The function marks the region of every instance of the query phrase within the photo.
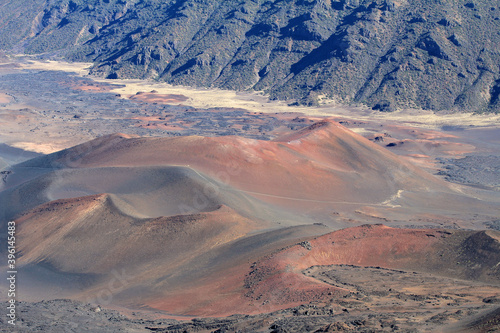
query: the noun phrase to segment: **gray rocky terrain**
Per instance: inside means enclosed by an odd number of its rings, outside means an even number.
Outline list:
[[[0,7],[0,49],[49,56],[63,56],[71,60],[94,62],[92,73],[111,78],[150,78],[175,84],[243,90],[249,89],[266,91],[273,98],[298,100],[301,104],[314,105],[326,97],[344,103],[362,103],[381,111],[391,111],[400,108],[414,108],[487,112],[498,112],[500,107],[500,52],[500,6],[495,0],[428,1],[386,0],[235,1],[197,0],[180,1],[90,0],[31,0],[24,2],[6,0]]]
[[[458,159],[441,159],[440,161],[443,166],[442,170],[437,174],[444,176],[448,180],[454,182],[465,184],[483,186],[497,190],[500,190],[500,156],[492,155],[482,156],[473,155]]]
[[[314,302],[287,309],[259,315],[234,315],[223,318],[189,318],[176,320],[165,318],[166,313],[129,310],[127,315],[97,305],[62,299],[36,302],[19,302],[18,309],[20,318],[16,327],[16,332],[156,332],[172,333],[197,332],[319,332],[434,332],[438,330],[444,332],[456,332],[459,323],[462,332],[494,332],[500,328],[499,298],[479,298],[469,292],[474,288],[489,288],[477,283],[444,278],[422,273],[383,269],[379,267],[366,268],[347,265],[312,267],[305,271],[307,275],[337,286],[352,288],[355,292],[340,298],[333,297],[330,303]],[[0,321],[0,332],[13,332],[3,321],[3,317]],[[421,291],[408,292],[404,290],[408,285],[422,287]],[[425,286],[421,281],[425,279]]]
[[[203,135],[210,136],[238,135],[250,138],[268,140],[273,138],[272,131],[280,127],[295,130],[308,126],[310,122],[295,116],[287,120],[276,116],[253,113],[243,109],[229,108],[198,109],[189,106],[149,103],[120,98],[115,93],[86,91],[71,88],[88,85],[92,87],[104,89],[110,86],[104,83],[98,83],[89,78],[80,78],[65,72],[51,71],[35,71],[0,75],[0,90],[6,92],[14,98],[12,104],[23,103],[27,106],[22,112],[27,114],[34,113],[41,119],[53,119],[68,124],[64,131],[70,133],[77,123],[79,132],[86,132],[90,137],[121,132],[145,136]],[[151,117],[156,124],[173,126],[169,131],[140,121],[140,117]],[[29,125],[28,131],[45,132],[48,124],[42,120],[40,123]]]

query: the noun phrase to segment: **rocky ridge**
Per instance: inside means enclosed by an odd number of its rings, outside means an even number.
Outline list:
[[[91,73],[111,78],[150,78],[175,84],[241,90],[249,89],[268,92],[272,98],[295,100],[302,104],[313,105],[320,103],[326,98],[342,103],[362,103],[381,111],[392,111],[401,108],[495,112],[500,111],[500,53],[497,46],[500,42],[500,7],[497,1],[445,0],[439,2],[382,0],[242,1],[188,0],[184,1],[84,0],[30,0],[30,4],[20,8],[18,1],[8,0],[2,7],[0,18],[0,49],[36,54],[62,55],[71,60],[95,62]]]

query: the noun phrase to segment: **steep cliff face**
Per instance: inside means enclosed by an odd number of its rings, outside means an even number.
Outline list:
[[[364,103],[382,112],[411,107],[438,110],[496,112],[500,111],[500,51],[500,7],[497,1],[445,0],[431,2],[420,0],[410,2],[406,0],[284,0],[280,1],[150,0],[73,0],[69,1],[31,0],[28,5],[21,6],[18,1],[8,0],[0,9],[0,48],[33,53],[58,52],[73,60],[94,61],[93,73],[112,78],[152,78],[171,83],[195,86],[264,90],[273,98],[298,100],[304,104],[317,104],[324,96],[345,103]]]

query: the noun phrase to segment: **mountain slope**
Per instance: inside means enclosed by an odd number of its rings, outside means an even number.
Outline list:
[[[71,273],[102,274],[124,266],[139,267],[152,261],[160,261],[164,265],[177,265],[212,248],[234,240],[257,228],[256,223],[241,216],[226,206],[220,206],[208,213],[190,214],[151,218],[137,218],[124,213],[107,194],[98,195],[52,201],[29,211],[17,221],[21,237],[20,250],[23,254],[20,264],[44,262],[58,270]]]
[[[500,268],[496,264],[499,259],[500,244],[498,240],[498,233],[477,231],[450,231],[439,229],[393,229],[380,224],[343,229],[301,242],[261,257],[251,264],[243,264],[229,269],[230,273],[222,276],[216,273],[207,274],[203,292],[200,288],[172,290],[150,302],[151,306],[169,311],[182,310],[187,314],[192,313],[212,316],[218,314],[214,309],[230,311],[237,309],[244,313],[254,310],[251,305],[256,303],[268,311],[296,306],[312,300],[322,302],[337,298],[341,301],[355,289],[353,284],[347,283],[330,284],[310,273],[316,269],[328,268],[334,271],[344,265],[380,269],[396,269],[411,272],[418,272],[457,279],[479,281],[498,286],[499,282],[498,273]],[[473,250],[477,255],[467,252],[466,247]]]
[[[112,0],[103,2],[74,0],[68,1],[31,0],[31,4],[21,8],[17,1],[7,0],[0,9],[0,48],[32,53],[55,52],[66,55],[70,59],[96,62],[91,72],[111,78],[153,78],[175,84],[228,88],[238,90],[251,89],[268,91],[272,98],[297,99],[306,104],[315,104],[324,96],[346,103],[360,102],[382,111],[411,107],[439,110],[486,111],[499,112],[500,74],[500,54],[497,47],[500,43],[500,8],[497,1],[443,1],[439,2],[382,0],[242,1],[156,1]]]
[[[296,225],[298,221],[310,223],[318,218],[336,228],[349,226],[352,218],[393,220],[406,219],[410,216],[422,216],[422,211],[442,217],[447,225],[455,212],[464,212],[464,219],[472,213],[465,208],[472,204],[484,214],[496,216],[495,204],[464,194],[449,184],[422,170],[382,147],[330,120],[325,120],[271,141],[257,140],[231,136],[215,137],[194,136],[155,138],[132,137],[119,134],[101,137],[77,146],[21,163],[14,167],[3,184],[0,199],[5,204],[4,219],[12,218],[22,211],[51,200],[103,193],[113,194],[140,216],[149,217],[206,211],[197,207],[206,208],[224,204],[244,215],[269,220],[287,221],[286,225]],[[174,195],[174,200],[165,200]]]
[[[234,137],[136,137],[119,134],[104,136],[80,145],[15,165],[2,183],[0,195],[0,234],[6,235],[6,221],[16,220],[17,258],[22,296],[42,299],[63,297],[101,304],[113,304],[130,308],[148,307],[182,315],[223,316],[238,313],[263,313],[319,300],[343,299],[351,289],[327,283],[303,271],[308,267],[339,265],[380,266],[392,269],[419,270],[429,273],[497,283],[499,242],[496,232],[416,230],[399,228],[412,222],[417,228],[433,222],[451,228],[478,219],[478,211],[484,216],[498,216],[498,203],[480,201],[410,164],[386,149],[330,120],[324,120],[271,141]],[[396,228],[381,226],[338,229],[369,223],[379,223],[381,219]]]
[[[461,211],[461,220],[477,223],[467,208],[471,205],[487,216],[497,216],[496,203],[481,200],[420,169],[384,148],[330,120],[325,120],[271,141],[258,140],[231,136],[215,137],[188,136],[159,138],[145,137],[134,137],[118,134],[101,137],[74,147],[26,161],[13,167],[6,180],[1,186],[0,200],[4,205],[2,220],[12,219],[23,211],[52,200],[104,193],[112,194],[136,216],[151,217],[210,211],[221,204],[229,206],[243,215],[293,225],[320,221],[336,228],[347,227],[359,219],[394,221],[417,218],[442,220],[443,224],[462,223],[450,217]]]
[[[157,138],[130,138],[118,135],[102,137],[75,147],[25,162],[19,165],[20,172],[25,168],[68,168],[72,169],[113,168],[131,168],[159,166],[178,166],[191,168],[260,199],[272,201],[283,200],[293,207],[302,204],[317,204],[327,207],[337,203],[379,204],[388,200],[400,190],[407,189],[413,192],[447,191],[445,183],[404,161],[394,154],[333,121],[326,120],[315,124],[291,135],[287,135],[274,141],[263,141],[230,136],[220,137],[203,137],[197,136]]]

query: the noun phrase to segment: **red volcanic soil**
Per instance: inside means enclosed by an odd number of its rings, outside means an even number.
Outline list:
[[[456,141],[464,141],[459,136],[441,131],[417,128],[408,126],[385,124],[383,130],[372,124],[372,128],[367,127],[365,131],[373,133],[363,135],[368,139],[375,142],[381,146],[386,147],[390,150],[403,157],[407,160],[418,166],[434,172],[437,168],[435,163],[437,157],[448,158],[455,158],[476,151],[474,145]]]
[[[173,289],[168,291],[160,298],[156,297],[144,303],[149,307],[165,311],[168,313],[191,316],[218,317],[228,316],[236,313],[241,314],[255,314],[271,312],[327,298],[340,297],[349,293],[347,290],[329,285],[312,278],[300,274],[276,273],[271,277],[267,277],[259,286],[251,286],[242,272],[248,272],[248,266],[240,265],[222,272],[216,276],[209,276],[199,284],[182,289]]]
[[[248,268],[247,262],[312,234],[318,234],[327,230],[324,226],[311,226],[272,231],[268,237],[266,232],[255,234],[256,229],[262,229],[266,223],[241,216],[227,206],[220,206],[214,211],[201,213],[152,218],[139,218],[128,215],[114,202],[113,195],[100,194],[85,197],[55,200],[36,207],[17,219],[19,267],[38,265],[49,268],[49,282],[39,281],[51,288],[62,280],[67,280],[73,276],[83,276],[73,286],[66,286],[65,296],[85,301],[99,296],[103,290],[109,291],[110,285],[116,285],[116,274],[121,273],[127,280],[111,290],[117,304],[139,306],[147,305],[169,310],[173,313],[188,313],[208,304],[212,310],[205,313],[230,313],[241,305],[244,275],[240,274]],[[251,301],[243,309],[248,312],[255,312],[260,303]],[[307,294],[312,297],[311,288],[307,287]],[[164,298],[170,300],[162,307]],[[295,301],[305,300],[304,296]]]
[[[189,99],[186,96],[177,94],[160,94],[153,92],[140,92],[135,95],[131,96],[130,99],[133,100],[145,102],[150,103],[168,104],[181,103],[186,101]]]
[[[345,229],[322,236],[312,240],[306,245],[297,245],[272,256],[266,260],[272,266],[280,270],[287,266],[297,272],[301,271],[311,266],[320,265],[347,264],[365,266],[379,266],[389,268],[406,268],[414,267],[421,255],[431,250],[434,245],[451,234],[440,230],[420,230],[391,228],[383,225],[370,225]]]
[[[58,270],[65,273],[107,274],[118,267],[128,267],[129,271],[136,270],[142,267],[148,267],[148,279],[152,279],[162,272],[175,269],[176,266],[208,250],[239,238],[256,229],[257,223],[241,216],[228,207],[222,206],[212,212],[152,218],[137,218],[126,214],[118,208],[108,194],[100,194],[91,196],[53,201],[36,207],[17,219],[18,228],[17,233],[19,237],[18,248],[21,254],[19,264],[37,263],[43,260]],[[151,268],[153,262],[158,264]]]
[[[188,166],[267,201],[275,201],[285,205],[297,207],[301,204],[309,205],[354,204],[381,204],[397,194],[399,189],[409,189],[413,191],[446,190],[447,184],[424,172],[385,149],[332,121],[322,121],[300,131],[272,141],[263,141],[230,136],[222,137],[202,137],[136,138],[126,139],[119,135],[106,136],[47,157],[44,162],[40,160],[28,163],[60,163],[72,167],[87,167],[177,165]]]
[[[173,290],[162,298],[146,303],[152,307],[181,314],[208,316],[224,316],[233,313],[258,313],[274,311],[314,301],[319,302],[354,292],[346,287],[337,287],[305,275],[304,271],[313,266],[344,265],[352,265],[364,267],[378,267],[419,272],[429,272],[438,276],[443,276],[500,284],[500,245],[498,232],[453,231],[433,229],[428,230],[396,229],[381,225],[369,225],[336,231],[284,249],[259,259],[249,267],[244,265],[232,268],[223,273],[224,278],[207,276],[202,285],[177,293]]]
[[[113,290],[115,302],[123,306],[156,308],[176,315],[222,316],[238,313],[263,313],[311,302],[340,298],[352,292],[348,285],[336,285],[306,274],[311,266],[351,265],[413,271],[496,284],[500,284],[500,249],[498,232],[420,229],[398,229],[380,225],[349,228],[312,238],[333,230],[312,221],[328,222],[323,211],[317,215],[310,212],[319,207],[330,213],[334,210],[361,218],[386,219],[386,215],[399,207],[400,221],[409,222],[409,216],[418,218],[415,212],[440,215],[450,211],[455,215],[470,207],[470,198],[457,194],[444,182],[406,162],[391,152],[332,121],[326,120],[270,142],[234,137],[199,137],[140,138],[119,134],[102,137],[72,148],[21,163],[16,170],[57,170],[32,179],[3,193],[5,202],[10,204],[13,216],[34,205],[33,200],[42,204],[18,217],[20,265],[48,265],[56,276],[49,279],[56,283],[61,275],[84,275],[84,284],[73,287],[73,297],[84,300],[105,290],[113,278],[112,273],[124,269],[130,277],[120,290]],[[193,199],[193,188],[203,193],[215,188],[220,195],[199,209],[187,213],[177,205]],[[51,200],[58,198],[104,192],[109,193],[70,199]],[[354,205],[352,212],[338,210],[336,205]],[[482,206],[474,200],[475,210]],[[280,203],[279,208],[268,203]]]
[[[382,225],[368,225],[340,230],[314,239],[307,243],[296,245],[271,256],[257,263],[258,269],[277,272],[281,274],[300,274],[305,269],[312,266],[345,264],[360,266],[378,266],[386,268],[412,270],[423,272],[431,272],[438,275],[493,282],[497,284],[500,282],[500,268],[497,264],[500,258],[500,244],[499,239],[500,233],[492,231],[484,231],[480,232],[432,229],[426,230],[402,229],[392,228]],[[261,280],[262,285],[266,285],[265,280]],[[474,267],[479,263],[482,267]],[[268,277],[274,275],[267,273]]]

